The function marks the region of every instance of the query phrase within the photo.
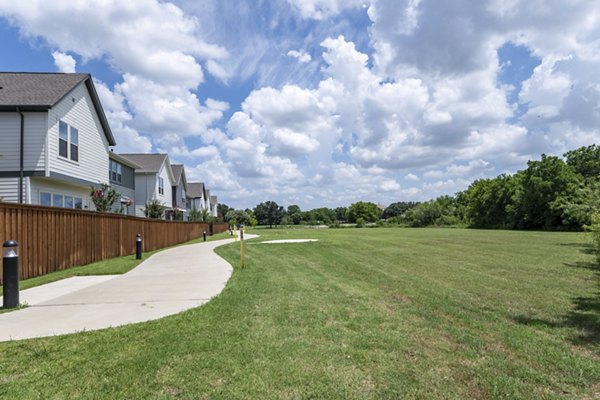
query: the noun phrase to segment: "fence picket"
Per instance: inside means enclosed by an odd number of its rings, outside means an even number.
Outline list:
[[[195,239],[201,237],[203,232],[220,233],[227,230],[227,225],[192,222],[152,220],[115,214],[104,214],[91,211],[76,210],[9,203],[0,203],[0,245],[9,239],[19,241],[20,261],[20,279],[26,279],[64,269],[122,255],[135,254],[135,235],[140,232],[143,236],[143,248],[145,252]],[[0,284],[2,281],[2,272],[0,267]]]

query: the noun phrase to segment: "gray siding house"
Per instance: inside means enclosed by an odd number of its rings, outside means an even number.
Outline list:
[[[135,170],[135,216],[144,217],[144,210],[148,201],[157,200],[166,206],[165,217],[170,218],[173,203],[172,194],[172,187],[175,181],[168,155],[166,154],[120,154],[120,156],[140,166],[140,168]]]
[[[179,164],[172,164],[171,167],[174,177],[174,183],[172,187],[172,204],[173,210],[177,210],[181,215],[182,220],[188,220],[188,200],[187,198],[188,186],[185,174],[185,170],[183,165]]]
[[[189,208],[190,210],[194,209],[201,210],[206,209],[206,195],[204,183],[198,182],[190,182],[188,185],[188,190]]]
[[[5,201],[70,208],[94,209],[90,196],[90,187],[109,182],[109,146],[114,146],[115,142],[90,75],[78,73],[69,74],[55,73],[0,73],[0,192],[0,196]]]
[[[120,212],[126,215],[135,216],[135,170],[141,168],[140,166],[131,161],[112,152],[109,152],[109,174],[110,186],[120,194],[119,200],[112,206],[112,211],[122,210]]]

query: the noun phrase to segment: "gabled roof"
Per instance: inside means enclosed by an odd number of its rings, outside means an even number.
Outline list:
[[[109,144],[113,147],[116,143],[95,88],[90,74],[82,73],[30,73],[0,72],[0,111],[46,111],[52,108],[76,88],[79,84],[85,84],[92,99],[93,104]]]
[[[188,186],[187,184],[187,180],[185,177],[185,169],[184,169],[182,164],[171,164],[171,168],[173,171],[173,176],[175,177],[174,186],[179,185],[180,182],[183,177],[183,182],[184,186]]]
[[[137,164],[141,167],[134,172],[144,174],[150,174],[159,172],[163,164],[166,164],[172,182],[175,181],[169,159],[167,154],[119,154],[120,156],[132,161]]]
[[[210,204],[212,205],[216,205],[218,204],[218,200],[217,196],[210,196]]]
[[[204,184],[200,182],[192,182],[188,183],[188,189],[187,193],[188,197],[193,198],[201,198],[205,196],[203,196],[204,188]]]
[[[121,156],[117,154],[110,150],[109,154],[109,158],[120,163],[128,166],[136,170],[141,168],[141,166],[131,160]]]

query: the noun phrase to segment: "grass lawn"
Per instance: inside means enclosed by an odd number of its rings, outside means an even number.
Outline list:
[[[443,229],[377,229],[301,230],[260,230],[260,240],[291,238],[319,238],[319,242],[295,244],[246,244],[246,269],[236,269],[224,292],[205,306],[153,322],[62,337],[0,343],[0,398],[146,399],[150,398],[285,399],[306,398],[347,399],[488,399],[600,399],[600,275],[584,234]],[[236,266],[239,262],[239,243],[219,248],[218,252]]]

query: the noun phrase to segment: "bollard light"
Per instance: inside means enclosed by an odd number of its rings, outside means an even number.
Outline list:
[[[139,232],[136,236],[136,259],[142,259],[142,236]]]
[[[18,257],[19,247],[18,243],[17,242],[13,240],[9,240],[3,244],[3,257],[6,258]]]
[[[206,231],[204,231],[203,234],[203,240],[205,243],[206,239]]]
[[[19,304],[19,246],[17,242],[13,240],[9,240],[3,244],[3,308],[16,308]]]

